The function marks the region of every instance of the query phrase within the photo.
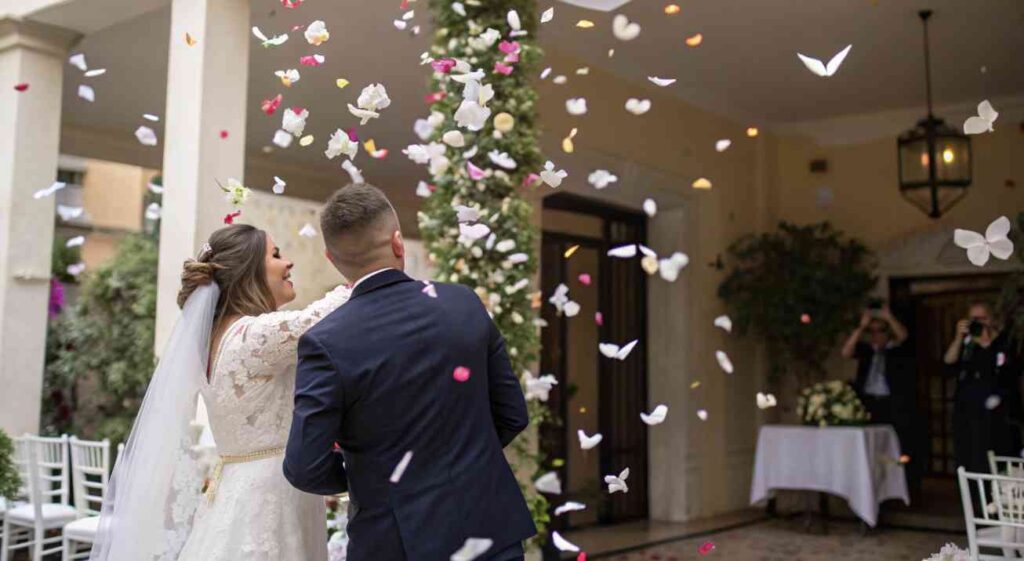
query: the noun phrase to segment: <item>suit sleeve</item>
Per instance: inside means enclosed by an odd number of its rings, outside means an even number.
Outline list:
[[[299,339],[294,413],[283,466],[285,478],[296,488],[312,494],[331,495],[347,491],[347,480],[341,454],[334,449],[343,417],[343,395],[339,377],[324,347],[312,335],[305,335]]]
[[[488,379],[492,416],[502,447],[508,446],[528,425],[529,421],[525,397],[519,382],[513,371],[503,338],[495,324],[488,317],[488,323],[490,328],[489,341]]]

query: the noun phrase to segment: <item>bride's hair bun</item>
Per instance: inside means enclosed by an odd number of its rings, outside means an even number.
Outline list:
[[[219,267],[215,264],[209,261],[202,261],[194,259],[189,259],[184,262],[183,271],[181,277],[181,286],[177,300],[179,307],[183,307],[189,296],[196,290],[202,286],[215,282],[215,274]],[[200,260],[208,257],[210,251],[204,251],[205,255],[201,255]]]

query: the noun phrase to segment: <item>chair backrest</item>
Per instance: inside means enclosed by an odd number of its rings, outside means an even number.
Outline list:
[[[1006,548],[1017,549],[1021,545],[1012,540],[978,538],[978,527],[997,527],[1014,533],[1024,531],[1024,478],[1020,478],[968,472],[961,466],[958,470],[958,477],[967,530],[971,559],[1001,559],[1003,557],[979,556],[979,547]],[[980,505],[980,512],[975,512],[975,504]]]
[[[28,445],[29,469],[29,484],[31,500],[34,504],[53,503],[68,505],[70,492],[69,479],[69,461],[68,438],[66,434],[60,437],[40,437],[27,435],[25,438]]]
[[[993,451],[989,450],[987,454],[990,468],[991,474],[996,475],[1006,475],[1012,477],[1024,477],[1024,458],[1008,456],[997,456]]]
[[[72,436],[69,441],[72,471],[72,481],[74,493],[75,507],[81,517],[99,515],[102,506],[103,496],[107,486],[110,466],[109,460],[110,448],[110,440],[96,441],[85,441]]]

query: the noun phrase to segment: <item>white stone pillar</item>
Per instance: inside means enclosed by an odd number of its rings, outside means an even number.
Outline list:
[[[73,31],[11,18],[0,18],[0,110],[0,427],[9,433],[37,432],[39,427],[54,223],[54,197],[34,200],[33,193],[51,186],[56,178],[60,133],[63,66],[69,48],[79,35]],[[14,89],[17,84],[27,84],[25,92]]]
[[[156,350],[160,354],[179,314],[176,302],[183,262],[196,253],[212,232],[223,225],[223,217],[231,211],[216,182],[225,184],[229,178],[243,179],[244,168],[250,32],[250,8],[248,0],[173,0],[172,7],[163,164],[164,191],[159,263]],[[186,33],[196,41],[190,46],[186,41]]]

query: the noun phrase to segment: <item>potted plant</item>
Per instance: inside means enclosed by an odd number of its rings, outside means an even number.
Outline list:
[[[778,382],[784,372],[792,372],[801,388],[824,378],[824,363],[837,341],[856,321],[877,282],[873,272],[875,260],[870,250],[858,240],[849,238],[826,222],[803,226],[782,222],[776,231],[743,236],[728,248],[728,274],[719,287],[718,295],[725,302],[739,334],[752,333],[766,341],[773,382]]]

